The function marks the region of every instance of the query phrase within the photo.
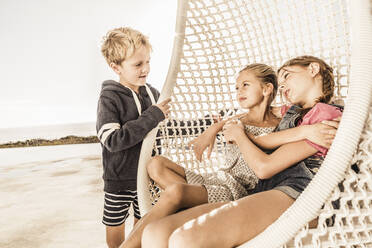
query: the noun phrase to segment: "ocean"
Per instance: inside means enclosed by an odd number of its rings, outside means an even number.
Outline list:
[[[82,137],[92,136],[96,135],[95,124],[94,122],[87,122],[83,123],[76,123],[55,125],[39,126],[31,127],[9,128],[0,128],[0,144],[2,144],[10,142],[23,141],[30,139],[37,139],[37,138],[50,140],[59,138],[71,135],[78,136],[84,136]]]

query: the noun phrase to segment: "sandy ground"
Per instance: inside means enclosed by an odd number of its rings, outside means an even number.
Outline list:
[[[100,154],[100,148],[98,144],[85,144],[83,145],[72,145],[26,148],[0,149],[0,247],[4,248],[51,247],[55,248],[66,247],[106,247],[105,240],[105,226],[101,223],[103,204],[103,191],[102,170]],[[133,221],[131,216],[128,220],[126,234],[130,231]]]

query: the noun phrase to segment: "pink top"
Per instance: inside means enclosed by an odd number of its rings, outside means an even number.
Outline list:
[[[298,126],[303,125],[307,125],[314,124],[320,122],[324,120],[331,120],[336,118],[342,115],[342,113],[339,108],[323,103],[317,103],[297,124]],[[322,146],[316,144],[308,140],[305,141],[319,151],[314,155],[322,156],[326,156],[328,149]],[[283,106],[281,110],[282,113],[284,113],[290,108],[287,106]]]

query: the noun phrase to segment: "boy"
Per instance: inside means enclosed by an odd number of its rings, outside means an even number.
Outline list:
[[[155,104],[159,97],[159,92],[154,88],[146,84],[146,79],[150,70],[149,66],[151,46],[147,38],[141,32],[125,27],[109,31],[104,40],[101,51],[108,64],[119,77],[119,82],[111,80],[103,82],[98,104],[96,129],[102,148],[103,175],[105,196],[103,222],[106,226],[106,241],[109,247],[118,247],[125,240],[125,223],[130,205],[134,208],[135,224],[140,217],[137,199],[136,183],[138,163],[142,142],[148,132],[157,126],[160,121],[164,120],[169,112],[169,98],[159,104]]]

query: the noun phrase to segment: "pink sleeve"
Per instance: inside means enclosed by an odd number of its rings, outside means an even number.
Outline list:
[[[339,108],[326,104],[322,103],[318,103],[304,116],[300,125],[307,125],[314,124],[320,122],[324,120],[331,120],[338,117],[342,115],[342,113]],[[327,154],[328,150],[327,148],[323,147],[312,142],[308,140],[306,140],[307,143],[317,149],[318,151],[315,155],[324,156]]]
[[[281,116],[283,117],[287,111],[288,111],[291,106],[287,105],[283,105],[280,110],[281,112]]]

